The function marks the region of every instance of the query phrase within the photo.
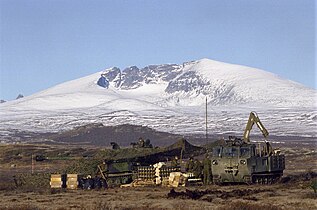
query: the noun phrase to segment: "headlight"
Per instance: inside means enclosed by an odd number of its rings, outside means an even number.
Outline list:
[[[218,165],[218,164],[217,160],[213,160],[212,163],[214,165]]]
[[[243,165],[247,164],[246,163],[246,161],[244,160],[240,160],[240,163]]]

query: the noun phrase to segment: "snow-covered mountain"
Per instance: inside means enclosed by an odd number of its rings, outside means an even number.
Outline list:
[[[271,73],[257,69],[243,66],[224,63],[207,59],[202,59],[197,61],[187,62],[180,65],[174,64],[150,65],[140,69],[134,65],[122,70],[115,67],[81,78],[58,85],[33,95],[16,100],[7,102],[0,105],[0,132],[2,136],[9,135],[9,131],[13,129],[27,130],[40,132],[65,130],[88,123],[102,123],[106,125],[116,125],[126,123],[149,126],[158,130],[167,131],[175,133],[204,133],[205,98],[208,98],[209,126],[209,132],[217,134],[226,133],[242,133],[250,111],[257,111],[263,123],[273,135],[287,135],[316,136],[317,121],[316,105],[317,91],[306,87],[298,83],[283,79]]]

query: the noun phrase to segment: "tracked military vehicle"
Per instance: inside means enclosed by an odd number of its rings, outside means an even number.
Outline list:
[[[243,139],[232,136],[230,136],[228,140],[223,140],[221,144],[213,148],[211,163],[212,161],[212,172],[213,182],[217,184],[226,183],[242,183],[253,184],[251,183],[270,184],[275,182],[283,175],[283,171],[285,168],[285,156],[277,149],[273,149],[270,143],[266,139],[269,134],[263,125],[255,112],[251,112],[244,134]],[[261,131],[265,139],[263,143],[251,143],[249,139],[250,131],[255,123]]]
[[[98,165],[97,174],[98,178],[105,180],[108,186],[117,186],[129,183],[136,178],[146,178],[151,177],[151,174],[155,171],[152,165],[153,165],[159,162],[164,162],[168,159],[170,159],[180,154],[182,154],[183,157],[188,158],[190,154],[196,153],[200,153],[202,148],[192,145],[183,138],[169,147],[158,149],[154,149],[152,153],[146,154],[136,154],[135,156],[121,159],[113,160],[104,160],[103,163]],[[165,168],[161,172],[165,174],[160,174],[161,177],[166,176],[166,174],[172,171],[175,171],[173,167],[169,168]]]
[[[114,186],[118,186],[122,184],[126,184],[132,182],[133,178],[134,172],[139,164],[138,163],[129,161],[122,159],[123,160],[109,161],[104,161],[103,164],[98,165],[98,173],[100,177],[101,178],[106,181],[107,185],[107,186],[111,187]]]

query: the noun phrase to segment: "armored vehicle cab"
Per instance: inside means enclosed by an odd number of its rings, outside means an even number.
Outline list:
[[[285,156],[281,154],[279,149],[273,149],[270,143],[266,139],[269,134],[263,125],[255,112],[251,112],[244,133],[243,140],[232,136],[228,140],[224,140],[221,145],[218,146],[213,149],[212,166],[213,183],[231,182],[236,183],[242,182],[247,183],[259,183],[268,184],[274,182],[283,175],[283,171],[285,168]],[[255,123],[262,133],[265,139],[263,143],[257,145],[250,142],[249,137],[252,128]]]
[[[285,157],[277,150],[272,153],[269,153],[268,145],[266,143],[263,148],[255,146],[256,144],[247,143],[235,137],[229,137],[229,140],[225,140],[222,145],[215,147],[214,146],[212,158],[212,174],[214,183],[222,183],[226,182],[237,183],[258,183],[267,184],[275,182],[278,178],[282,176],[285,168]]]

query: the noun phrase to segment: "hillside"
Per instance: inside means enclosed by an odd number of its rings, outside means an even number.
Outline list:
[[[57,132],[92,123],[101,123],[105,125],[112,125],[131,124],[148,126],[158,130],[181,134],[200,134],[204,133],[205,97],[208,101],[209,123],[209,132],[216,134],[242,134],[246,122],[250,111],[256,111],[272,135],[317,136],[315,131],[317,117],[315,99],[317,95],[317,91],[291,81],[283,79],[271,73],[257,69],[243,66],[224,63],[207,59],[202,59],[197,61],[187,62],[179,65],[175,64],[150,65],[140,69],[134,65],[122,70],[115,67],[81,78],[58,85],[30,96],[0,104],[0,135],[4,138],[9,135],[15,129],[39,132]]]

